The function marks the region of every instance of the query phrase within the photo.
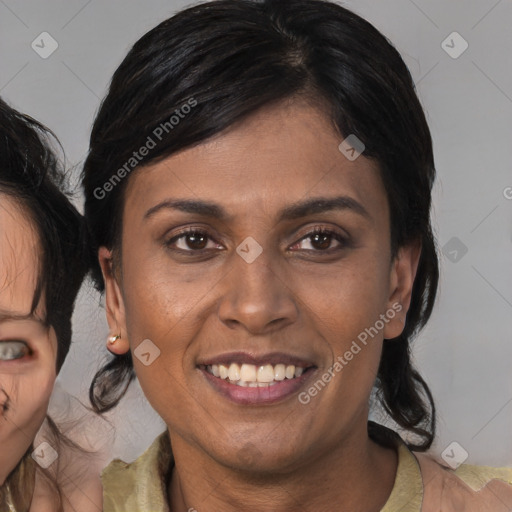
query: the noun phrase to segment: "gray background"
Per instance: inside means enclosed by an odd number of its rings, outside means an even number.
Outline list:
[[[439,414],[439,435],[432,452],[438,455],[455,440],[469,453],[468,463],[512,466],[512,259],[511,252],[512,214],[512,169],[512,71],[512,0],[482,0],[460,1],[422,0],[350,1],[343,4],[369,20],[395,44],[410,68],[432,131],[438,175],[433,218],[442,255],[442,276],[438,301],[432,320],[414,344],[414,356],[435,397]],[[63,144],[76,184],[86,150],[91,124],[111,76],[130,46],[145,32],[190,2],[153,0],[143,2],[112,0],[0,0],[0,94],[17,108],[28,113],[53,129]],[[87,284],[81,293],[74,321],[75,341],[58,381],[52,409],[57,414],[68,401],[73,407],[75,396],[86,403],[88,383],[106,353],[105,341],[108,331],[99,295]],[[94,441],[116,432],[115,443],[109,441],[110,453],[130,460],[139,454],[164,427],[135,385],[120,406],[108,416],[112,424],[88,423],[90,436]],[[455,30],[470,44],[465,53],[454,59],[441,47],[444,40]],[[46,31],[58,42],[58,50],[43,60],[30,44]],[[461,48],[460,40],[446,41],[456,51]],[[79,192],[75,202],[82,207]]]

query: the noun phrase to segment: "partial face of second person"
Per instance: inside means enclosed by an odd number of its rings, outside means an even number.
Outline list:
[[[134,356],[135,369],[146,397],[169,427],[173,443],[187,453],[227,467],[279,473],[303,466],[342,445],[360,446],[367,434],[368,400],[377,372],[383,340],[401,334],[420,252],[416,246],[401,248],[396,259],[391,258],[390,221],[387,197],[377,165],[363,155],[351,162],[338,149],[341,139],[321,110],[299,100],[260,110],[239,125],[195,147],[186,149],[160,162],[137,171],[127,185],[123,214],[121,263],[110,272],[111,252],[100,248],[100,260],[107,283],[107,307],[111,329],[123,333],[114,348],[120,353],[135,349],[144,340],[151,340],[145,362],[161,353],[147,366]],[[251,389],[251,398],[239,386],[220,384],[202,366],[212,361],[252,362],[248,356],[267,358],[275,364],[296,358],[311,369],[277,395],[272,387]],[[351,346],[353,341],[398,302],[404,308],[339,371],[306,405],[298,401],[298,394],[309,390]],[[291,208],[314,199],[330,200],[342,197],[345,207],[297,211],[290,216]],[[200,201],[216,207],[194,212],[172,207],[171,201]],[[263,251],[249,263],[242,250],[254,251],[250,236]],[[315,229],[333,233],[315,237]],[[204,233],[187,236],[184,229]],[[225,214],[221,220],[216,214],[220,210]]]
[[[44,314],[44,300],[39,305],[31,316],[31,308],[40,268],[39,256],[40,252],[39,238],[24,209],[9,196],[0,192],[0,413],[0,486],[17,464],[31,444],[45,417],[56,376],[56,363],[57,341],[54,328],[47,328],[41,320]]]

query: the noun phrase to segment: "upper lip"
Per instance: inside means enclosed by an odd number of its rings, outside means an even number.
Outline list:
[[[244,364],[252,364],[256,366],[260,366],[268,364],[274,365],[279,364],[292,365],[307,368],[315,365],[312,361],[298,356],[281,352],[274,352],[263,354],[256,354],[240,351],[235,352],[230,352],[211,357],[206,358],[198,362],[198,366],[202,365],[207,366],[215,364],[220,364],[227,365],[233,363]]]

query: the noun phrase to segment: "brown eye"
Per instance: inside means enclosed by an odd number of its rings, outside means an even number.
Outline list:
[[[26,343],[21,341],[0,341],[0,361],[7,361],[11,360],[20,359],[24,357],[30,353],[30,350]]]
[[[198,249],[198,250],[206,248],[208,237],[200,233],[191,233],[184,236],[185,242],[189,248],[194,249]]]
[[[218,248],[216,243],[214,243],[208,233],[204,231],[196,229],[189,229],[173,237],[165,243],[166,246],[174,250],[185,252],[200,252],[204,250]],[[210,247],[207,246],[210,241]]]
[[[347,238],[334,231],[325,229],[316,229],[305,236],[293,247],[301,245],[305,242],[309,242],[309,247],[298,247],[304,250],[320,252],[326,252],[330,249],[336,250],[337,249],[341,249],[347,245]],[[334,240],[337,244],[337,247],[331,247]]]
[[[328,234],[322,233],[316,233],[310,237],[312,246],[316,249],[323,250],[327,249],[330,247],[332,240],[333,236]]]

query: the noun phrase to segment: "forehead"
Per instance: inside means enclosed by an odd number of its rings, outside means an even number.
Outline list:
[[[30,311],[38,278],[39,268],[39,243],[36,231],[25,208],[10,196],[0,193],[0,309],[21,313],[26,313]]]
[[[346,193],[358,201],[370,203],[382,213],[382,208],[387,208],[387,200],[377,163],[362,156],[351,162],[338,148],[343,138],[322,110],[302,100],[295,100],[264,108],[237,124],[196,146],[176,153],[164,160],[136,171],[127,186],[125,207],[146,209],[169,196],[208,198],[222,202],[226,209],[248,210],[263,213],[309,196],[330,196]]]

